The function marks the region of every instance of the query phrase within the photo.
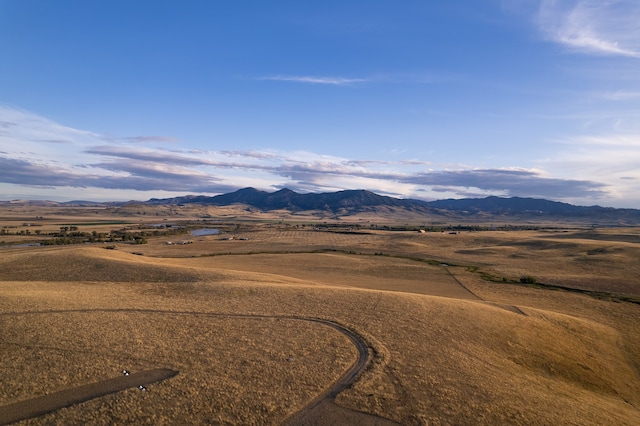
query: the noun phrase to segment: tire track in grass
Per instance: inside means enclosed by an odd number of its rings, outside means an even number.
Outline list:
[[[337,380],[304,407],[286,419],[285,424],[290,425],[307,424],[316,418],[333,403],[338,394],[353,384],[358,376],[367,366],[371,358],[371,348],[359,334],[336,322],[319,318],[295,316],[219,313],[184,311],[173,311],[138,309],[82,309],[78,310],[55,310],[24,312],[12,312],[0,313],[0,316],[36,315],[68,313],[131,313],[204,316],[222,318],[257,319],[275,319],[310,322],[332,328],[347,337],[356,348],[358,353],[357,358],[352,364]],[[156,369],[89,384],[56,392],[24,401],[20,401],[0,407],[0,426],[50,413],[58,409],[131,388],[163,380],[175,376],[179,372],[169,369]],[[352,411],[353,416],[359,415],[385,420],[363,413]]]

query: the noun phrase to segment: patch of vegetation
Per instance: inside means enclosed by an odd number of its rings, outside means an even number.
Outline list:
[[[513,280],[505,277],[500,277],[483,270],[476,266],[467,266],[466,268],[468,272],[476,273],[480,275],[483,280],[492,282],[501,283],[517,283]]]
[[[76,227],[83,226],[92,226],[113,225],[122,225],[131,224],[131,222],[123,221],[98,221],[96,222],[86,222],[74,224],[62,224],[62,226],[73,227],[78,228]]]
[[[478,267],[474,266],[467,266],[467,271],[479,274],[481,278],[487,281],[498,283],[514,284],[518,284],[534,288],[583,294],[601,300],[616,302],[627,302],[636,304],[640,304],[640,298],[607,292],[590,290],[549,284],[539,283],[536,278],[528,275],[520,277],[518,281],[504,277],[499,277],[488,272],[482,270]]]
[[[528,275],[520,277],[519,281],[523,284],[536,284],[537,280],[535,279],[537,278]]]

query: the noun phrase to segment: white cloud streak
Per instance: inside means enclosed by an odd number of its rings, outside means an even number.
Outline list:
[[[635,0],[541,0],[537,21],[539,28],[546,37],[573,50],[593,54],[600,54],[640,58],[640,3]]]
[[[357,78],[332,77],[320,76],[294,76],[279,75],[273,76],[261,77],[260,80],[277,81],[301,83],[321,85],[332,85],[336,86],[351,85],[367,82],[367,79]]]
[[[640,193],[640,134],[627,134],[623,135],[590,135],[567,138],[558,142],[560,147],[553,157],[540,163],[546,168],[557,170],[562,174],[587,178],[604,184],[607,188],[609,205],[626,206],[635,205],[640,208],[638,197]],[[574,198],[570,197],[569,202]]]
[[[601,94],[601,98],[608,100],[615,101],[626,101],[640,99],[640,91],[617,91],[615,92],[607,92]]]

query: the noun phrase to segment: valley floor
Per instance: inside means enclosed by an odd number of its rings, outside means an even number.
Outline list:
[[[272,227],[257,227],[232,234],[232,241],[222,235],[198,237],[186,245],[169,245],[170,236],[153,239],[142,245],[117,244],[112,251],[98,245],[1,249],[0,269],[0,425],[4,408],[22,401],[115,378],[125,369],[133,374],[160,369],[178,371],[178,375],[146,385],[146,392],[134,387],[69,406],[29,420],[23,424],[171,424],[178,421],[193,424],[295,424],[304,408],[342,379],[364,354],[353,339],[328,323],[342,327],[365,345],[366,365],[343,391],[328,396],[319,411],[308,411],[305,421],[314,424],[356,421],[361,424],[640,424],[640,316],[637,230],[586,233],[490,232],[456,234],[393,232],[339,233]],[[524,275],[557,287],[523,286],[517,280]],[[583,294],[556,288],[579,289]]]

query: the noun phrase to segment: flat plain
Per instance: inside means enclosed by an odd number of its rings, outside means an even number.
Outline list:
[[[13,208],[0,212],[0,224],[6,232],[0,238],[0,392],[0,425],[3,407],[120,376],[124,370],[134,373],[158,369],[177,370],[178,375],[146,386],[144,392],[135,387],[78,403],[20,422],[24,424],[289,424],[345,374],[360,356],[356,344],[331,324],[349,330],[366,344],[367,362],[351,384],[306,416],[305,424],[528,424],[639,425],[640,421],[640,228],[584,228],[556,225],[526,230],[493,229],[419,232],[422,224],[405,224],[406,218],[378,220],[293,215],[286,213],[256,214],[233,208],[202,211],[140,210],[123,213],[85,209]],[[109,237],[110,241],[60,245],[24,246],[72,229]],[[192,236],[189,232],[200,227],[219,229],[218,235]],[[144,233],[144,240],[123,239],[123,232]]]

